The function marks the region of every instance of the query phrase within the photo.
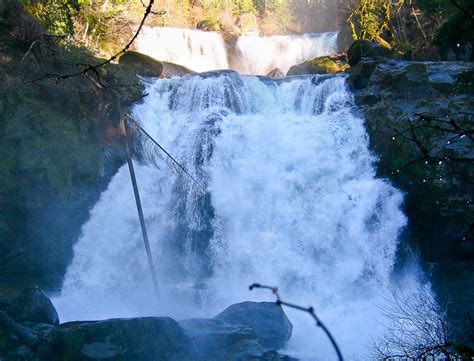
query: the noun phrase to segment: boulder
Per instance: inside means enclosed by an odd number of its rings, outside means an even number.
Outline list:
[[[181,65],[162,61],[164,62],[161,62],[163,66],[163,69],[161,73],[161,77],[164,78],[170,78],[176,76],[182,76],[187,74],[191,74],[195,73],[195,72]]]
[[[233,325],[241,325],[250,327],[254,330],[259,341],[263,346],[272,349],[279,349],[283,347],[285,343],[291,336],[293,327],[283,310],[282,307],[272,302],[248,302],[236,304],[230,306],[213,319],[223,321]]]
[[[30,322],[57,325],[59,324],[59,317],[53,305],[49,299],[44,293],[43,291],[36,287],[29,287],[19,294],[9,306],[5,310],[10,317],[17,322]]]
[[[151,57],[141,53],[133,51],[127,51],[121,56],[119,60],[119,64],[128,66],[133,68],[136,74],[143,76],[155,77],[159,77],[163,70],[163,64],[159,61]]]
[[[41,352],[41,359],[52,361],[66,361],[99,360],[104,359],[114,361],[176,361],[189,360],[193,346],[190,339],[176,321],[170,318],[143,317],[145,318],[119,319],[113,319],[100,321],[71,322],[62,324],[54,329],[49,335],[50,341]]]
[[[252,13],[244,13],[239,16],[236,21],[236,26],[240,29],[240,33],[243,34],[247,35],[254,34],[258,35],[259,29],[258,31],[258,26],[257,17]]]
[[[374,42],[366,40],[358,40],[353,43],[350,47],[347,52],[347,57],[349,65],[352,66],[356,65],[360,60],[362,58],[389,59],[393,59],[393,55],[391,50]]]
[[[334,56],[326,56],[317,58],[291,67],[288,72],[287,76],[297,75],[318,74],[330,74],[344,72],[348,67],[347,62],[344,55],[338,55]]]
[[[181,320],[180,324],[189,336],[192,338],[196,345],[196,359],[212,361],[241,359],[244,357],[263,353],[266,350],[258,341],[255,331],[251,328],[247,326],[230,324],[216,319],[191,319],[182,321]]]
[[[269,72],[266,76],[268,77],[272,77],[279,78],[286,76],[285,75],[279,68],[275,68]]]
[[[196,344],[196,353],[191,359],[210,361],[231,360],[248,361],[278,361],[276,360],[288,361],[295,360],[287,356],[283,355],[274,350],[269,350],[260,343],[253,328],[244,325],[232,324],[215,319],[192,319],[182,321],[179,323]]]

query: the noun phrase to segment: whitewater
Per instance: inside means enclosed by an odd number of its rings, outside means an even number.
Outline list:
[[[305,306],[312,305],[336,338],[346,359],[366,359],[371,338],[381,333],[381,305],[389,300],[399,236],[407,221],[401,209],[403,195],[385,180],[377,177],[363,120],[356,115],[354,104],[344,76],[321,75],[275,79],[241,75],[231,71],[189,75],[179,78],[145,80],[147,97],[133,109],[133,117],[178,160],[204,187],[175,172],[163,162],[158,168],[149,162],[136,163],[136,172],[160,288],[158,300],[154,295],[142,240],[128,170],[125,165],[118,171],[93,209],[74,248],[74,259],[68,268],[61,294],[53,300],[63,321],[151,315],[166,315],[180,319],[192,317],[212,317],[231,304],[246,300],[274,300],[273,295],[262,290],[249,291],[248,286],[255,282],[278,286],[284,299]],[[295,327],[286,353],[307,360],[329,360],[335,356],[327,340],[308,315],[286,310]],[[407,282],[415,282],[415,276],[409,276]]]
[[[225,42],[220,33],[188,29],[155,27],[144,26],[134,45],[137,51],[160,60],[185,66],[194,71],[201,72],[215,70],[230,69],[238,71],[242,74],[257,75],[265,75],[276,68],[286,74],[291,66],[318,57],[336,53],[338,32],[312,33],[289,35],[259,36],[255,34],[236,37],[233,41]]]

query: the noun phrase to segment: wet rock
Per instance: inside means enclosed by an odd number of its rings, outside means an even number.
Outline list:
[[[279,349],[283,347],[285,343],[291,336],[293,327],[283,310],[282,307],[272,302],[244,302],[232,305],[214,318],[216,320],[223,321],[233,325],[242,325],[250,327],[254,330],[259,342],[265,347],[272,349]]]
[[[265,349],[259,342],[254,330],[248,326],[240,325],[233,325],[219,320],[211,319],[192,319],[181,321],[180,324],[189,336],[192,338],[196,345],[196,358],[199,360],[231,360],[240,359],[245,356],[262,353]]]
[[[53,305],[49,299],[44,293],[43,291],[36,287],[29,287],[19,294],[10,305],[6,308],[6,312],[17,322],[28,322],[41,323],[55,325],[59,324],[59,317]]]
[[[287,76],[301,75],[312,74],[330,74],[339,73],[345,71],[348,67],[347,62],[344,55],[338,55],[334,56],[326,56],[317,58],[291,67],[288,72]]]
[[[366,40],[358,40],[353,43],[347,52],[347,57],[349,65],[352,66],[356,65],[360,60],[361,58],[390,59],[394,57],[390,49],[387,48],[373,42]]]
[[[71,322],[62,324],[54,329],[50,335],[50,342],[41,352],[42,359],[52,361],[75,361],[103,359],[121,361],[176,361],[189,360],[193,346],[190,339],[176,321],[170,318],[143,317],[145,318],[121,319],[113,319],[101,321]]]
[[[5,285],[0,285],[0,310],[6,310],[13,304],[20,294],[20,292],[16,289],[12,287]]]
[[[234,360],[245,361],[272,361],[283,360],[288,361],[295,360],[280,354],[274,350],[269,350],[261,344],[253,328],[244,325],[232,324],[222,321],[214,319],[189,319],[179,323],[196,344],[196,352],[192,359],[207,361]]]
[[[474,188],[470,179],[474,178],[474,168],[470,162],[461,159],[473,159],[472,141],[465,135],[462,139],[455,128],[472,129],[474,109],[474,64],[466,62],[422,62],[362,59],[358,64],[350,69],[348,81],[365,122],[373,151],[379,156],[378,171],[379,175],[390,180],[405,193],[404,210],[409,219],[409,228],[404,239],[421,255],[421,259],[433,275],[433,286],[441,300],[447,304],[451,320],[456,319],[451,315],[459,313],[463,303],[472,304],[474,285],[472,274],[474,255],[473,223],[474,215],[473,200]],[[428,155],[440,159],[426,159],[413,136],[411,127]],[[456,327],[460,329],[467,328],[461,321]],[[447,132],[442,129],[452,129],[454,133]],[[453,157],[461,161],[450,161]]]
[[[269,72],[266,76],[268,77],[272,77],[279,78],[286,76],[285,75],[279,68],[275,68]]]
[[[187,74],[191,74],[195,73],[195,72],[183,66],[177,64],[166,62],[162,61],[164,62],[161,62],[163,66],[163,69],[161,73],[161,77],[164,78],[170,78],[176,76],[182,76]]]
[[[128,66],[133,68],[136,74],[143,76],[155,77],[159,77],[163,70],[163,64],[159,61],[149,56],[133,51],[128,51],[119,58],[119,64]]]

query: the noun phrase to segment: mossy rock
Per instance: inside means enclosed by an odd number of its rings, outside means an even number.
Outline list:
[[[385,47],[370,41],[366,40],[358,40],[353,43],[347,52],[347,57],[349,65],[352,66],[356,65],[362,57],[375,58],[393,59],[393,54],[391,50]]]
[[[218,21],[217,21],[213,19],[209,18],[198,22],[196,26],[196,27],[198,30],[207,31],[217,31],[221,30],[221,27]]]
[[[347,63],[343,57],[338,57],[324,56],[293,66],[288,70],[287,76],[299,75],[314,74],[332,74],[344,72],[349,67]]]
[[[142,76],[156,77],[160,76],[163,70],[163,64],[159,61],[151,57],[141,53],[133,51],[128,51],[119,58],[119,64],[128,66],[134,69],[135,73]]]

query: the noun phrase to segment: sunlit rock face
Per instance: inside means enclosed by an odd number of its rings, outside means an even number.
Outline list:
[[[264,75],[278,67],[285,75],[291,66],[313,58],[330,54],[337,52],[337,32],[333,32],[293,35],[284,35],[261,37],[255,34],[245,35],[225,41],[219,33],[186,29],[151,27],[144,27],[136,41],[135,48],[140,52],[161,60],[181,65],[198,72],[222,69],[233,69],[243,74]]]
[[[368,140],[363,120],[353,114],[354,106],[344,76],[322,75],[274,80],[241,75],[231,71],[221,71],[169,79],[148,80],[146,91],[149,95],[133,111],[135,119],[175,157],[203,186],[175,173],[163,163],[159,168],[144,164],[135,166],[153,254],[157,265],[160,294],[158,303],[153,293],[127,168],[120,169],[94,208],[74,249],[74,259],[68,270],[61,295],[54,300],[62,319],[89,319],[151,315],[168,315],[179,318],[212,317],[230,304],[249,300],[268,301],[273,296],[262,291],[248,292],[248,286],[255,282],[278,285],[285,298],[307,305],[312,304],[336,336],[345,355],[366,359],[371,337],[380,333],[380,310],[376,307],[391,297],[390,288],[399,235],[407,220],[400,209],[403,198],[401,193],[387,182],[375,176],[374,157],[368,147]],[[313,320],[306,315],[288,310],[288,317],[295,327],[285,353],[304,359],[316,354],[322,361],[330,358],[333,352],[322,334],[315,332]]]

